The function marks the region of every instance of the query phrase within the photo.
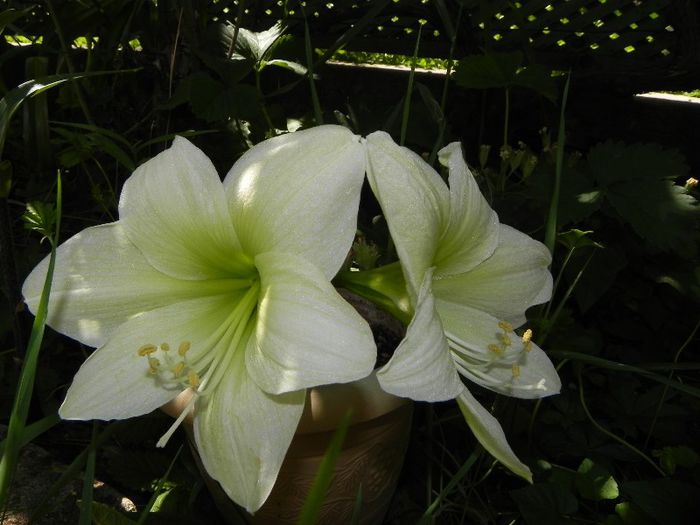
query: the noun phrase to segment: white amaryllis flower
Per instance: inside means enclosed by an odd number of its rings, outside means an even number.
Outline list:
[[[449,188],[435,171],[418,155],[395,144],[387,133],[377,132],[367,136],[369,181],[385,215],[402,267],[414,313],[405,338],[389,362],[377,373],[381,386],[390,393],[423,401],[440,401],[456,398],[474,434],[488,451],[513,471],[530,480],[530,471],[513,453],[497,420],[477,402],[461,382],[460,375],[484,387],[506,395],[522,398],[539,398],[559,392],[560,381],[551,361],[533,341],[530,329],[519,337],[513,330],[525,322],[524,312],[529,306],[547,301],[552,293],[552,278],[548,269],[550,254],[543,245],[511,227],[500,224],[496,214],[484,199],[462,156],[459,144],[455,142],[440,151],[440,162],[449,167]]]
[[[253,513],[268,497],[302,412],[306,387],[360,379],[372,371],[376,352],[370,328],[329,282],[341,265],[353,240],[366,154],[359,138],[340,126],[324,126],[267,140],[245,153],[222,182],[210,160],[186,139],[176,138],[172,147],[139,167],[126,182],[120,197],[118,222],[85,229],[59,247],[49,310],[48,325],[90,346],[99,347],[80,368],[58,413],[65,419],[119,419],[146,414],[187,390],[193,393],[190,404],[159,444],[163,445],[183,418],[193,411],[195,440],[205,468],[231,498]],[[36,310],[48,265],[45,259],[27,278],[23,291],[28,306]]]

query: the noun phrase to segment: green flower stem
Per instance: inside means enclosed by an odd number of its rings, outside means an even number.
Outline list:
[[[666,384],[661,394],[651,423],[644,443],[645,449],[648,445],[654,430],[662,407],[665,401],[670,386]],[[678,361],[681,354],[694,338],[700,326],[700,320],[699,320],[689,335],[676,353],[673,360],[674,366]],[[667,377],[669,381],[673,379],[673,371],[670,371]]]
[[[403,146],[405,142],[410,111],[410,107],[413,90],[413,87],[417,57],[422,31],[422,24],[419,24],[419,28],[413,54],[408,82],[407,90],[404,101],[399,144]]]

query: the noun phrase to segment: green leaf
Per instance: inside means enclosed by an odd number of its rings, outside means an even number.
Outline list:
[[[612,518],[618,518],[616,522],[611,521],[610,525],[655,525],[655,522],[652,520],[636,506],[628,502],[623,502],[615,505],[615,511],[616,515]],[[606,525],[609,523],[606,520]]]
[[[470,55],[460,60],[455,69],[454,78],[458,85],[466,88],[477,89],[521,87],[533,90],[553,102],[557,100],[558,90],[549,70],[539,65],[523,65],[524,56],[521,51],[514,52],[488,53],[481,55]]]
[[[623,483],[622,488],[622,493],[644,512],[650,516],[661,525],[693,525],[697,523],[697,503],[700,498],[700,488],[674,480],[665,478],[655,480]]]
[[[208,122],[222,121],[232,118],[252,118],[257,114],[259,103],[257,90],[253,86],[242,84],[228,87],[204,73],[198,73],[190,77],[188,87],[188,99],[194,114]]]
[[[4,11],[0,13],[0,34],[1,36],[7,26],[25,15],[35,8],[34,6],[31,6],[22,10],[18,10],[11,8]]]
[[[567,516],[575,514],[578,510],[578,502],[574,494],[561,485],[549,483],[538,483],[523,488],[510,491],[510,495],[515,501],[527,525],[564,525],[576,523]]]
[[[239,28],[235,44],[235,49],[237,53],[258,63],[265,59],[272,50],[273,46],[284,33],[286,29],[285,25],[279,22],[266,31],[256,32],[243,28]],[[235,33],[235,27],[229,24],[222,33],[224,43],[229,47]]]
[[[481,55],[470,55],[460,60],[455,69],[454,78],[458,85],[467,88],[477,89],[500,88],[505,88],[515,84],[518,69],[520,68],[524,58],[522,52],[517,51],[506,53],[489,53]]]
[[[0,101],[0,157],[2,154],[11,118],[16,110],[21,106],[24,101],[32,97],[40,94],[69,80],[74,80],[90,76],[94,76],[117,73],[132,72],[136,70],[124,70],[120,71],[103,71],[50,75],[26,81],[10,91]]]
[[[610,186],[605,190],[605,195],[616,211],[634,230],[640,237],[653,247],[666,251],[674,251],[680,253],[692,253],[698,240],[697,224],[700,210],[697,200],[682,187],[675,185],[671,180],[636,180],[638,181],[622,182]]]
[[[619,497],[619,491],[618,484],[608,470],[587,458],[579,466],[575,484],[578,491],[581,496],[587,499],[595,501],[615,499]]]
[[[588,156],[589,169],[592,176],[600,185],[604,195],[619,216],[632,227],[634,231],[650,245],[661,250],[690,254],[694,253],[698,240],[697,224],[700,210],[697,200],[682,187],[674,184],[673,180],[687,178],[688,168],[682,155],[674,150],[668,150],[656,144],[627,144],[609,141],[593,147]]]
[[[93,501],[92,504],[92,516],[94,525],[135,525],[136,522],[127,517],[117,510],[116,509],[105,504]]]
[[[300,513],[298,521],[298,525],[313,525],[316,521],[327,491],[333,477],[335,464],[342,450],[343,443],[352,419],[352,414],[349,410],[343,418],[333,435],[318,469],[306,500]]]
[[[663,470],[669,474],[674,474],[678,466],[688,468],[692,468],[700,463],[700,455],[688,446],[667,446],[660,450],[654,450],[652,453],[653,456],[659,458],[660,464]]]
[[[305,75],[307,72],[307,68],[299,63],[290,60],[280,59],[274,59],[266,62],[265,65],[268,66],[275,66],[290,70],[291,71],[298,75]]]
[[[657,144],[634,144],[628,145],[621,142],[607,141],[593,147],[587,157],[590,170],[597,181],[602,187],[618,182],[637,181],[641,179],[658,180],[672,180],[678,178],[686,179],[689,169],[682,154],[676,150],[666,149]]]
[[[565,232],[559,233],[557,239],[558,241],[570,250],[582,247],[593,247],[602,248],[603,246],[589,237],[590,234],[594,233],[592,230],[584,231],[576,229],[572,229]]]

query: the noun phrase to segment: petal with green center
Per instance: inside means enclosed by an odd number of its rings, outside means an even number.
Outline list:
[[[177,301],[198,296],[208,288],[214,294],[216,287],[200,282],[177,280],[154,269],[127,237],[122,225],[118,222],[85,229],[58,247],[48,311],[48,324],[57,330],[94,348],[104,344],[113,331],[128,319],[140,313]],[[48,256],[33,270],[24,283],[22,292],[31,311],[36,311],[44,283],[49,261]]]
[[[419,294],[414,316],[407,329],[406,336],[397,348],[389,362],[376,373],[379,383],[385,391],[398,396],[410,398],[418,401],[437,402],[455,398],[464,388],[451,357],[440,320],[435,309],[434,299],[430,289],[432,278],[432,268],[425,275]]]
[[[294,434],[303,410],[305,399],[305,390],[276,395],[265,393],[246,373],[244,363],[239,359],[233,362],[231,368],[212,394],[197,403],[194,424],[196,444],[204,466],[211,477],[217,480],[231,499],[251,512],[255,512],[264,502],[272,489],[284,457]]]
[[[249,343],[246,353],[246,365],[251,375],[260,387],[267,392],[276,394],[328,383],[342,383],[362,378],[371,372],[376,358],[376,348],[370,328],[350,304],[341,297],[318,268],[300,257],[285,253],[269,252],[257,256],[255,260],[261,279],[261,288],[258,306],[256,331]]]
[[[493,255],[468,272],[461,274],[435,280],[433,287],[436,297],[449,302],[463,304],[480,310],[489,312],[500,319],[506,320],[516,327],[525,323],[524,312],[531,306],[550,299],[552,288],[552,276],[548,269],[551,259],[549,252],[543,244],[506,225],[500,225],[499,243]]]
[[[408,287],[414,299],[418,294],[426,270],[432,266],[439,239],[447,224],[449,215],[450,197],[447,186],[440,177],[422,158],[406,148],[398,146],[385,132],[374,132],[367,137],[367,176],[373,191],[380,204],[401,262],[407,277]]]
[[[355,235],[360,192],[364,177],[365,152],[357,136],[341,126],[327,125],[276,137],[262,142],[245,153],[234,165],[226,176],[224,183],[234,224],[246,252],[254,255],[274,250],[296,254],[315,262],[329,280],[335,275],[345,258]]]
[[[458,398],[458,404],[467,423],[480,444],[495,458],[510,470],[532,483],[532,475],[530,469],[517,458],[507,441],[505,434],[500,424],[495,417],[486,410],[473,396],[468,390],[464,389]]]
[[[506,334],[499,326],[499,319],[479,310],[462,305],[447,302],[437,299],[436,306],[451,348],[454,361],[460,373],[465,377],[484,387],[509,396],[528,399],[544,397],[558,393],[561,387],[560,379],[551,361],[538,346],[530,342],[526,349],[520,336],[512,332]],[[495,354],[489,347],[503,344],[504,336],[509,344],[502,348],[502,355]]]
[[[246,260],[240,252],[240,246],[233,227],[221,181],[213,165],[204,153],[184,138],[176,137],[171,147],[140,166],[124,184],[119,203],[120,222],[126,230],[130,240],[135,244],[153,266],[164,273],[183,279],[200,279],[218,277],[243,269],[250,269],[250,260]]]
[[[499,240],[499,223],[497,215],[487,202],[463,158],[460,144],[455,142],[442,149],[439,153],[440,162],[449,168],[450,204],[449,222],[440,239],[434,263],[437,267],[435,276],[439,279],[445,276],[467,272],[489,257],[495,250]]]
[[[174,348],[168,352],[176,362],[181,359],[176,350],[181,342],[190,341],[193,356],[200,350],[199,346],[224,323],[230,298],[215,297],[185,301],[147,312],[129,320],[115,330],[107,343],[92,354],[79,369],[58,412],[63,419],[89,420],[94,419],[107,420],[128,418],[148,413],[175,397],[182,391],[182,387],[168,386],[162,382],[163,375],[149,373],[149,356],[140,356],[138,350],[146,344],[160,345],[165,342]],[[161,353],[152,355],[160,361],[159,370],[169,379],[168,364]]]

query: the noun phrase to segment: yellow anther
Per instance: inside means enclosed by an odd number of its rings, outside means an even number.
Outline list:
[[[190,350],[191,344],[189,341],[185,341],[181,343],[180,344],[178,348],[178,353],[179,355],[184,357],[186,353]]]
[[[153,358],[149,357],[148,360],[149,365],[151,369],[155,369],[159,367],[160,366],[160,362],[157,358]]]
[[[512,340],[505,334],[499,334],[499,339],[501,343],[504,347],[507,347],[512,345]]]
[[[172,370],[175,377],[177,377],[181,376],[186,366],[184,362],[180,362],[176,364],[176,365]]]
[[[188,382],[190,387],[194,389],[198,387],[200,383],[200,379],[197,373],[193,371],[190,371],[188,375]]]
[[[518,378],[520,375],[520,366],[514,363],[512,366],[512,374],[513,378]]]
[[[522,340],[523,344],[527,346],[529,342],[530,343],[533,336],[533,332],[531,329],[527,329],[524,333],[522,337]]]
[[[504,321],[503,320],[498,322],[498,326],[507,333],[512,332],[513,332],[513,326],[509,323],[506,321]]]
[[[169,344],[165,342],[161,344],[160,347],[162,351],[166,352],[170,350]]]
[[[155,345],[151,344],[145,344],[138,349],[138,355],[142,357],[149,355],[157,351],[157,347]]]
[[[532,349],[532,342],[530,341],[526,341],[528,342],[524,343],[524,351],[526,352],[530,352]]]
[[[497,355],[502,355],[503,351],[503,349],[499,346],[495,344],[491,344],[487,346],[488,350]]]

